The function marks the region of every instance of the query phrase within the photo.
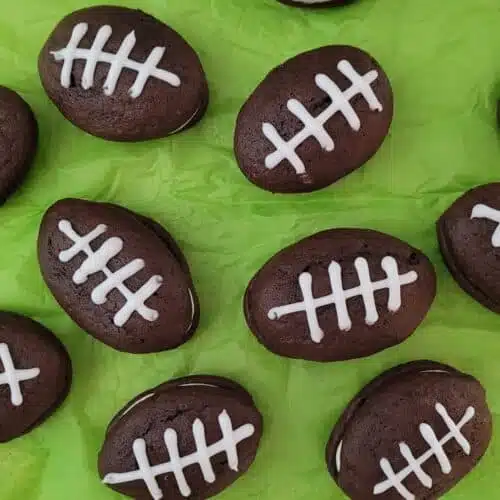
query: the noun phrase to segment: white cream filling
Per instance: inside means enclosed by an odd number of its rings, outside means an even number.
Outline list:
[[[343,442],[343,440],[341,440],[338,445],[336,450],[335,459],[336,468],[337,472],[340,472],[341,466],[341,457]],[[435,369],[433,370],[425,370],[420,373],[449,373],[449,372],[445,370]]]
[[[189,332],[191,330],[195,316],[196,312],[195,307],[193,295],[191,289],[188,289],[189,298],[190,300],[192,313],[191,316],[191,321],[186,331],[187,332]]]
[[[119,418],[121,419],[133,409],[156,394],[152,392],[145,395],[141,398],[136,401],[123,411]]]
[[[218,386],[212,384],[202,383],[186,383],[188,384],[183,384],[179,387],[185,387],[202,386],[207,387],[218,388]]]
[[[155,392],[152,392],[145,395],[141,398],[136,401],[123,411],[119,418],[120,419],[122,418],[132,410],[155,395]],[[181,384],[180,387],[187,387],[202,386],[207,387],[218,388],[218,386],[212,384],[204,383],[188,383],[184,384]]]
[[[172,135],[178,132],[179,132],[188,126],[194,119],[198,113],[200,109],[200,107],[198,107],[190,118],[182,125],[173,131],[168,134],[171,135]]]

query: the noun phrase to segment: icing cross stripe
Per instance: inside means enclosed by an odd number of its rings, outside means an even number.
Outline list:
[[[383,107],[374,92],[371,86],[378,78],[377,70],[372,70],[364,75],[360,75],[347,60],[341,60],[336,67],[352,84],[343,92],[331,78],[324,74],[316,74],[314,83],[329,96],[331,104],[315,118],[298,99],[290,99],[287,103],[287,108],[305,127],[287,142],[279,134],[276,128],[270,123],[263,123],[262,132],[275,148],[274,152],[270,153],[265,159],[265,166],[269,169],[274,169],[284,160],[288,160],[298,175],[304,174],[306,170],[304,163],[296,152],[297,148],[309,138],[314,138],[325,152],[333,152],[336,146],[333,139],[324,127],[328,121],[338,113],[341,113],[353,131],[358,132],[361,127],[361,121],[356,111],[351,104],[351,100],[358,95],[362,96],[371,110],[381,112]]]
[[[98,63],[106,63],[110,65],[103,87],[104,94],[109,97],[114,93],[123,69],[131,70],[137,73],[136,79],[128,91],[131,98],[138,98],[142,93],[148,80],[152,77],[165,82],[174,87],[178,87],[182,84],[180,78],[174,73],[158,68],[158,66],[164,55],[166,48],[157,46],[150,53],[144,62],[140,62],[130,59],[130,55],[136,44],[135,31],[131,31],[123,40],[118,50],[115,54],[103,50],[112,35],[112,27],[108,25],[100,27],[90,49],[79,48],[80,43],[88,31],[88,23],[79,23],[74,27],[69,41],[66,47],[56,51],[50,51],[56,61],[63,61],[60,77],[60,83],[63,88],[70,88],[71,82],[74,60],[85,60],[85,65],[81,81],[82,88],[86,90],[91,89],[94,85],[95,73]]]
[[[370,276],[368,261],[362,257],[355,258],[354,265],[359,281],[359,286],[345,290],[343,286],[342,269],[338,262],[332,261],[328,268],[328,272],[332,293],[315,299],[312,292],[313,280],[312,275],[308,272],[304,272],[299,275],[298,281],[303,301],[272,308],[268,313],[268,319],[277,320],[285,316],[299,312],[305,312],[310,335],[313,342],[320,344],[325,335],[319,324],[318,309],[327,306],[335,305],[338,327],[341,331],[349,331],[352,327],[352,321],[348,309],[347,300],[361,296],[365,310],[365,324],[374,325],[379,319],[375,297],[375,292],[387,289],[389,293],[387,309],[394,314],[401,308],[401,287],[415,282],[418,278],[417,272],[413,271],[400,275],[396,258],[387,255],[381,261],[381,267],[387,275],[386,279],[373,282]]]
[[[375,485],[373,491],[374,495],[380,495],[393,488],[406,500],[415,500],[415,495],[411,493],[402,482],[414,473],[417,478],[426,488],[431,489],[433,484],[432,478],[423,470],[422,465],[434,456],[444,474],[449,474],[452,469],[450,461],[444,449],[445,444],[453,440],[457,443],[466,455],[471,455],[471,445],[462,432],[463,427],[475,417],[475,408],[468,407],[459,422],[455,423],[441,403],[436,403],[435,409],[445,424],[449,431],[443,438],[438,439],[432,427],[426,423],[420,424],[419,429],[421,435],[430,448],[418,458],[414,456],[409,446],[404,441],[399,444],[400,452],[409,465],[396,474],[391,464],[385,457],[380,460],[380,466],[387,479]]]
[[[192,425],[192,431],[196,447],[196,451],[184,457],[180,456],[177,431],[168,427],[164,433],[164,440],[170,461],[156,465],[151,465],[148,457],[145,440],[141,438],[135,440],[131,446],[139,469],[130,472],[120,473],[109,473],[102,479],[105,484],[119,484],[142,480],[146,485],[152,498],[158,500],[163,499],[163,494],[156,478],[173,472],[179,490],[183,497],[189,497],[192,492],[184,473],[184,469],[194,464],[198,464],[204,479],[207,483],[213,483],[217,479],[211,462],[211,458],[221,453],[225,453],[229,469],[238,472],[239,461],[237,445],[254,434],[256,428],[251,424],[246,424],[234,430],[231,419],[227,411],[223,410],[218,416],[218,422],[223,438],[209,446],[206,441],[205,428],[203,422],[197,418]]]
[[[492,236],[491,240],[492,246],[496,248],[500,247],[500,211],[492,208],[484,204],[476,204],[473,208],[471,215],[471,219],[487,219],[497,223],[498,225]]]
[[[0,385],[9,385],[11,400],[12,405],[17,407],[23,405],[23,397],[20,384],[21,382],[37,378],[40,374],[40,368],[22,369],[16,369],[9,349],[8,345],[4,343],[0,343],[0,361],[3,366],[4,372],[0,374]]]
[[[64,263],[69,262],[79,254],[83,252],[87,257],[73,275],[72,279],[75,284],[80,285],[86,282],[89,276],[99,272],[105,273],[106,279],[93,289],[91,293],[91,299],[94,304],[101,305],[105,303],[112,290],[118,290],[125,299],[125,304],[114,316],[113,321],[116,326],[121,327],[125,325],[135,311],[146,321],[152,322],[158,320],[159,312],[145,305],[145,301],[152,297],[162,285],[164,279],[159,275],[154,275],[136,292],[131,291],[124,283],[146,266],[143,259],[136,258],[114,272],[109,269],[108,263],[122,251],[124,243],[122,239],[117,237],[108,238],[95,252],[91,247],[91,243],[106,232],[108,228],[105,224],[101,224],[85,235],[79,235],[73,228],[71,223],[67,220],[59,220],[58,229],[74,243],[71,247],[59,253],[59,260]]]

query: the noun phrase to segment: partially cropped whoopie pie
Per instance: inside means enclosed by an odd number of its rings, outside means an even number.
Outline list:
[[[488,448],[492,433],[492,419],[483,387],[476,379],[444,364],[428,361],[415,361],[394,368],[382,374],[365,387],[349,404],[334,428],[327,446],[326,457],[329,472],[340,487],[351,500],[383,499],[388,500],[436,499],[453,487],[475,467]]]
[[[76,199],[65,199],[57,202],[48,209],[42,220],[38,240],[38,256],[42,275],[55,298],[72,319],[82,328],[97,339],[118,350],[133,353],[149,353],[172,349],[188,341],[196,330],[199,319],[199,305],[187,262],[172,236],[155,221],[116,205]]]
[[[25,434],[43,423],[64,401],[70,389],[72,378],[71,360],[64,346],[53,333],[40,324],[27,317],[8,312],[0,312],[0,442],[6,442]]]
[[[262,432],[262,418],[248,392],[237,383],[221,377],[201,375],[187,377],[167,382],[138,396],[119,411],[108,427],[98,461],[99,474],[104,483],[121,494],[138,499],[189,499],[201,500],[215,495],[229,486],[249,468],[255,458]]]
[[[472,189],[461,196],[444,212],[437,222],[437,233],[440,249],[445,262],[451,274],[462,289],[477,301],[492,311],[500,313],[500,183],[490,183]]]
[[[71,13],[57,24],[41,51],[38,64],[41,81],[48,96],[67,119],[88,133],[105,139],[117,141],[139,141],[163,137],[180,132],[198,122],[205,113],[208,103],[208,84],[199,58],[192,47],[173,29],[158,19],[139,10],[115,6],[94,6]]]

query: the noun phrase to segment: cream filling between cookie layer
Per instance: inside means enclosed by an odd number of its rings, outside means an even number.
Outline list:
[[[335,461],[337,473],[339,473],[341,468],[341,454],[342,452],[343,440],[341,440],[338,445],[336,451],[335,457]],[[449,372],[445,370],[441,370],[435,369],[437,370],[425,370],[419,373],[449,373]]]
[[[155,391],[147,394],[138,400],[136,401],[129,407],[123,411],[119,418],[121,419],[122,418],[131,411],[131,410],[150,398],[155,395]]]
[[[189,298],[190,300],[192,313],[191,316],[191,324],[190,322],[188,329],[187,327],[187,332],[189,332],[191,330],[195,316],[196,310],[195,312],[195,307],[194,300],[191,289],[188,289]]]
[[[198,107],[190,118],[182,125],[173,131],[168,134],[171,135],[172,135],[183,130],[185,128],[192,122],[198,113],[200,109],[200,107]]]
[[[336,451],[336,455],[335,459],[336,461],[336,466],[337,472],[340,472],[341,464],[341,453],[342,449],[343,441],[340,441]]]

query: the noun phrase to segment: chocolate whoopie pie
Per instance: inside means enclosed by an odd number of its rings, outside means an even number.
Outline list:
[[[301,7],[313,8],[326,7],[331,7],[344,6],[352,3],[356,0],[277,0],[286,5]]]
[[[208,84],[200,61],[194,50],[179,34],[159,20],[139,10],[110,6],[96,6],[74,12],[66,17],[57,25],[41,51],[39,58],[39,71],[42,84],[49,97],[68,120],[90,134],[113,141],[138,141],[163,137],[179,132],[193,125],[201,119],[208,105]]]
[[[390,369],[370,383],[352,400],[334,428],[327,446],[326,457],[329,472],[342,490],[351,500],[384,499],[436,499],[452,488],[475,467],[488,448],[492,433],[492,418],[487,405],[484,389],[476,379],[445,365],[429,361],[416,361]]]
[[[333,229],[318,233],[284,249],[271,258],[254,277],[248,286],[244,300],[245,317],[249,328],[265,347],[278,355],[317,361],[335,361],[367,356],[400,343],[410,336],[422,321],[430,308],[436,293],[436,277],[432,264],[423,253],[397,238],[371,230],[361,229]]]
[[[32,164],[37,149],[38,133],[38,126],[34,115],[29,105],[15,92],[0,85],[0,205],[14,192],[24,179]]]
[[[196,329],[199,319],[198,301],[187,263],[179,248],[168,232],[155,222],[116,205],[67,198],[58,202],[48,209],[42,221],[38,241],[38,256],[43,277],[56,300],[78,325],[96,338],[117,350],[135,353],[155,352],[175,348],[190,339]]]
[[[98,460],[99,474],[104,483],[121,494],[138,499],[204,499],[215,495],[229,486],[248,470],[256,455],[262,433],[262,418],[251,397],[244,388],[232,381],[214,376],[193,376],[170,381],[140,395],[127,404],[115,417],[110,424]]]
[[[308,192],[326,187],[363,165],[376,153],[388,133],[393,115],[393,97],[389,80],[380,66],[370,55],[360,49],[349,46],[326,46],[296,56],[271,71],[244,104],[237,118],[234,140],[235,155],[240,168],[245,176],[252,182],[263,189],[273,192],[285,193]]]
[[[40,324],[26,317],[8,312],[0,312],[0,442],[7,442],[32,430],[52,415],[65,399],[70,389],[72,377],[71,361],[65,348],[55,335]]]
[[[500,313],[500,183],[490,183],[470,190],[453,203],[438,220],[437,227],[438,240],[443,258],[451,274],[462,289],[481,304],[496,313]]]

